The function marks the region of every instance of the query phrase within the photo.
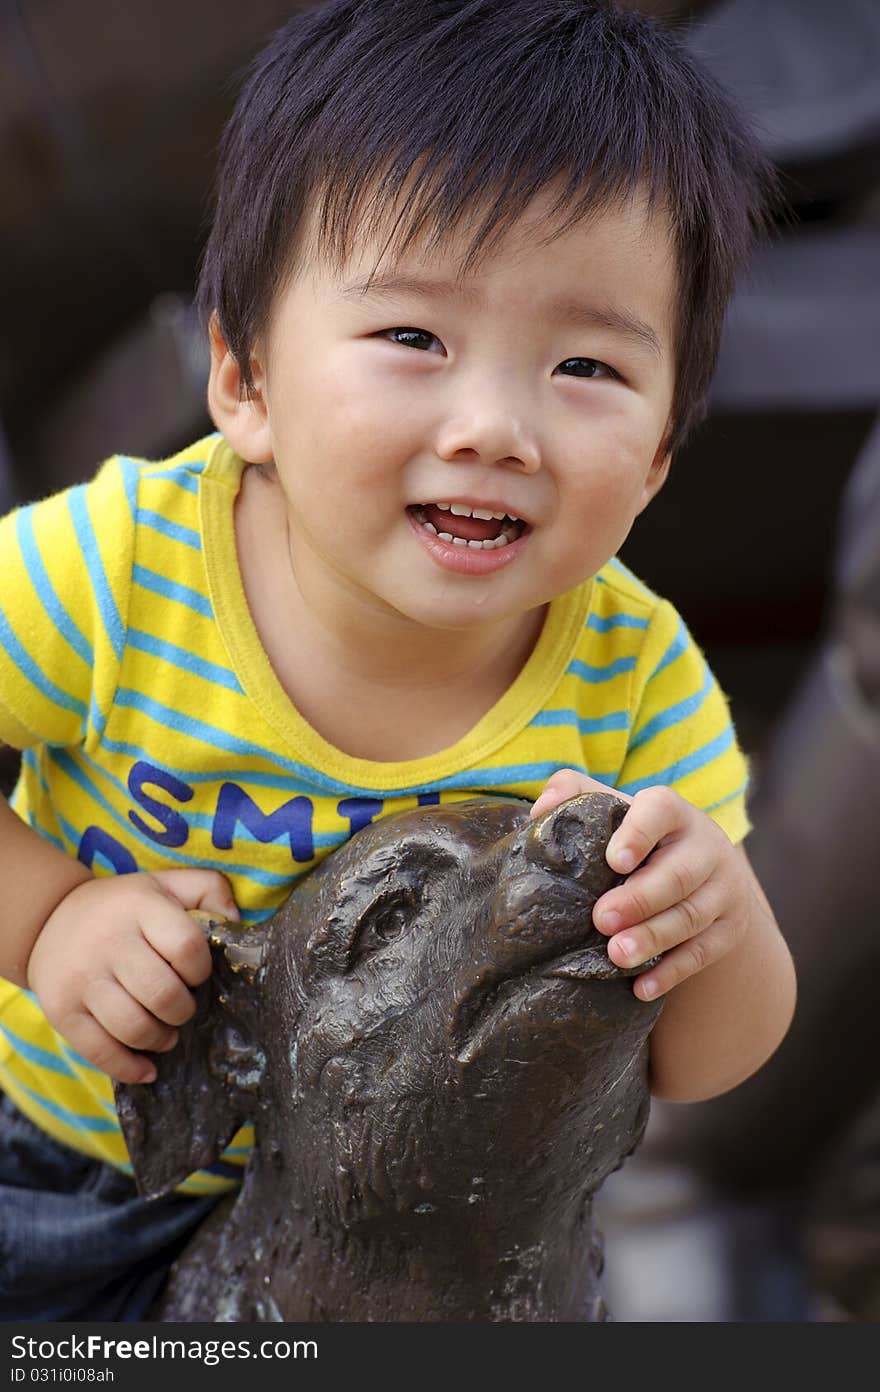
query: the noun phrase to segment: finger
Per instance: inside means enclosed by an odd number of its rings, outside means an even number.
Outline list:
[[[199,922],[171,900],[151,907],[151,911],[143,915],[140,926],[144,939],[169,968],[178,980],[192,987],[199,985],[210,976],[212,969],[211,952],[202,927]],[[170,1017],[158,1012],[164,1020]],[[189,992],[184,992],[190,1000]],[[183,1023],[177,1020],[172,1023]]]
[[[156,1051],[163,1051],[174,1046],[177,1038],[176,1030],[154,1017],[114,978],[102,977],[91,981],[84,992],[83,1001],[87,1010],[94,1018],[116,1041],[133,1049]]]
[[[668,952],[657,966],[649,969],[637,977],[634,986],[634,992],[639,998],[647,1001],[655,999],[722,958],[730,949],[734,937],[732,929],[725,920],[720,919],[695,937]]]
[[[610,934],[646,921],[690,897],[710,878],[718,860],[711,844],[691,837],[687,844],[682,840],[675,840],[659,847],[653,853],[648,863],[633,873],[622,884],[604,893],[594,905],[593,922],[599,931]]]
[[[149,1015],[164,1026],[177,1027],[187,1022],[195,1012],[195,1001],[191,990],[165,958],[142,940],[115,968],[116,981],[134,1002],[138,1003]],[[162,1048],[161,1044],[138,1040],[125,1039],[125,1043],[131,1043],[144,1048]]]
[[[692,895],[675,903],[672,907],[613,936],[608,943],[608,955],[615,964],[622,967],[635,967],[651,958],[667,952],[705,932],[716,921],[723,907],[722,898],[715,884],[710,879]]]
[[[529,812],[532,818],[543,815],[553,810],[562,803],[583,793],[599,791],[608,794],[611,790],[606,785],[577,770],[566,768],[555,772],[550,778]]]
[[[627,874],[634,870],[663,839],[683,830],[698,815],[696,809],[671,788],[664,786],[657,786],[640,790],[635,796],[620,825],[610,839],[606,851],[606,859],[610,867],[621,874]]]
[[[229,881],[219,872],[207,869],[185,868],[152,872],[152,877],[186,909],[200,909],[210,911],[236,922],[241,919]]]
[[[58,1028],[73,1048],[92,1065],[120,1082],[132,1084],[153,1082],[157,1075],[156,1067],[152,1060],[126,1048],[117,1040],[89,1013],[81,1011]]]

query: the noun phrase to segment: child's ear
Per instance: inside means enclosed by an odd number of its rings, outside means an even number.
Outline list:
[[[208,388],[208,406],[212,420],[239,456],[248,463],[269,464],[273,459],[271,434],[263,389],[264,373],[256,358],[252,359],[253,391],[249,392],[244,388],[240,366],[226,345],[217,315],[212,313],[209,324],[209,337],[211,361]]]
[[[649,470],[643,489],[638,512],[642,511],[660,490],[667,479],[672,460],[672,454],[669,448],[669,435],[667,431],[661,441]]]

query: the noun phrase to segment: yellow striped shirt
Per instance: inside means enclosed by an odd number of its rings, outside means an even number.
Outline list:
[[[0,521],[0,740],[24,751],[12,806],[36,831],[99,875],[178,866],[214,866],[230,879],[245,924],[261,923],[284,900],[294,883],[363,824],[418,804],[499,793],[534,800],[553,771],[571,766],[630,794],[650,784],[667,783],[718,821],[734,841],[746,835],[746,765],[733,731],[725,698],[677,613],[613,558],[591,581],[553,601],[533,655],[495,706],[454,746],[415,761],[378,763],[348,756],[327,743],[295,710],[271,668],[251,620],[235,558],[233,507],[243,465],[221,436],[209,436],[162,464],[114,457],[92,481],[16,511]],[[109,1079],[76,1054],[49,1025],[32,994],[0,980],[0,1085],[24,1112],[58,1140],[128,1171]],[[190,1193],[221,1192],[239,1177],[253,1137],[245,1126],[215,1166],[191,1177],[181,1188]]]

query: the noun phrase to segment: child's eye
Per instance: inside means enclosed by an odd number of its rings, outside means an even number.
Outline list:
[[[575,357],[564,360],[559,366],[557,370],[566,374],[581,378],[616,378],[620,375],[612,368],[603,362],[590,358]]]
[[[412,348],[422,351],[444,352],[443,346],[438,338],[430,332],[413,327],[396,327],[385,331],[379,335],[403,346]]]

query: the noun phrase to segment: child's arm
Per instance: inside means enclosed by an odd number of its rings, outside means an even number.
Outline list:
[[[3,928],[0,932],[0,975],[34,991],[50,1023],[90,1062],[123,1082],[150,1082],[156,1075],[152,1062],[135,1050],[163,1050],[174,1046],[177,1027],[191,1017],[195,1006],[190,989],[207,978],[212,965],[203,932],[186,910],[200,907],[236,920],[238,914],[228,882],[217,871],[186,869],[98,878],[25,825],[0,796],[0,881],[4,886]]]
[[[619,966],[634,966],[662,952],[661,963],[637,977],[633,990],[641,999],[652,999],[671,991],[651,1036],[651,1084],[654,1095],[669,1101],[698,1101],[730,1089],[757,1070],[777,1048],[790,1025],[795,1003],[795,977],[791,956],[742,847],[735,846],[713,820],[668,787],[654,787],[628,798],[630,809],[609,843],[607,857],[610,868],[630,877],[596,901],[593,924],[610,937],[609,955]],[[608,789],[574,770],[562,770],[551,778],[532,809],[532,816],[542,815],[566,799],[586,791]]]
[[[22,987],[27,987],[27,964],[36,939],[43,925],[68,892],[92,876],[86,867],[57,849],[27,826],[11,809],[4,798],[0,797],[0,883],[4,885],[2,923],[0,934],[0,975]]]

